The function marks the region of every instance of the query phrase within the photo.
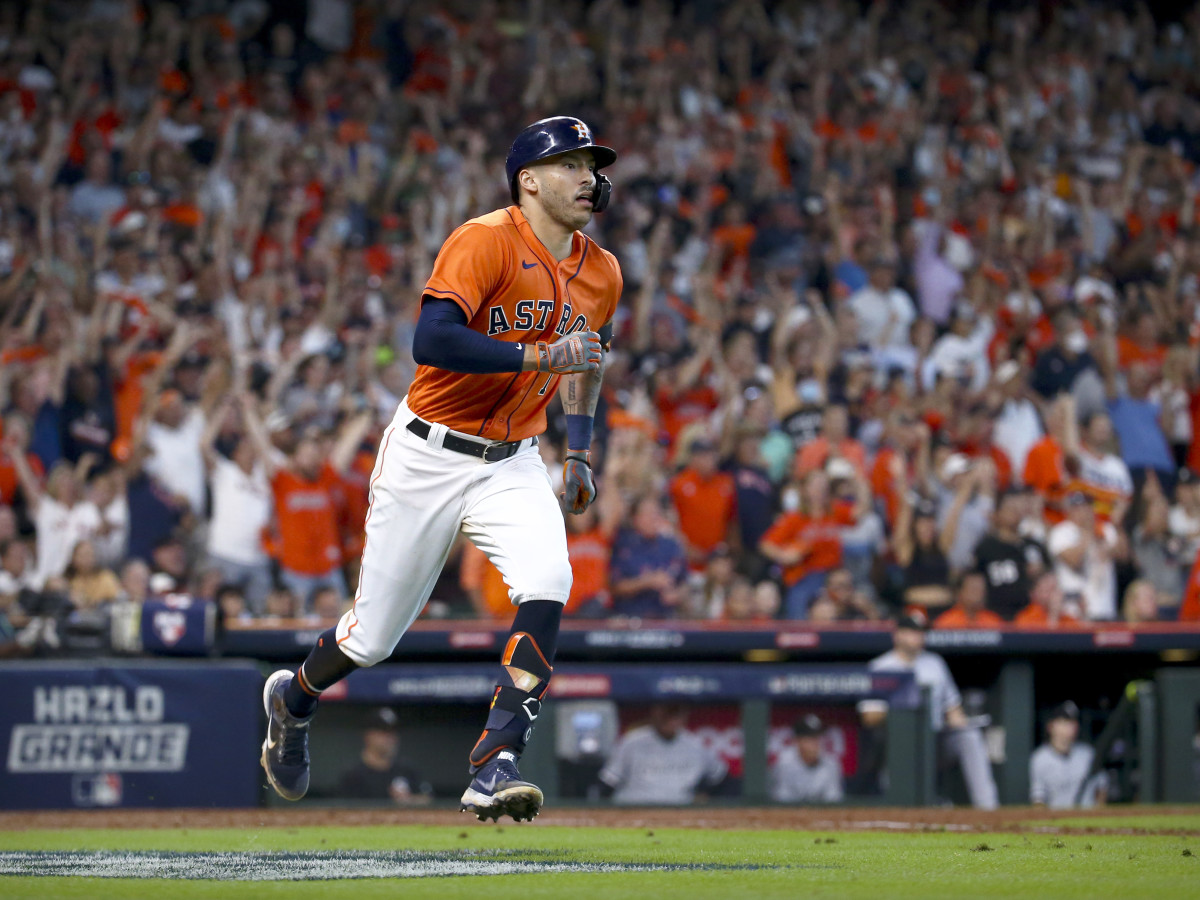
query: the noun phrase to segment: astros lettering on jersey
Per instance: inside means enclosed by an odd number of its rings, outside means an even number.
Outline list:
[[[616,258],[580,232],[575,233],[571,255],[559,263],[538,239],[517,205],[466,222],[448,237],[438,256],[423,295],[456,302],[466,314],[470,328],[496,339],[514,342],[553,341],[570,332],[598,329],[612,320],[622,289],[622,278]],[[546,428],[545,409],[554,393],[559,376],[538,372],[466,374],[420,365],[408,395],[409,408],[421,418],[443,424],[449,429],[500,441],[516,441],[539,434]]]

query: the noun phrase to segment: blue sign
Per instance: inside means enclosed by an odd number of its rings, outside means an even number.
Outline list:
[[[0,745],[5,755],[0,774],[0,809],[58,809],[80,807],[230,807],[258,805],[260,784],[258,757],[262,712],[262,673],[249,663],[72,665],[62,662],[5,665],[5,685],[0,704]]]
[[[894,708],[916,708],[920,695],[911,674],[871,672],[860,664],[652,664],[618,663],[603,666],[565,663],[556,665],[550,688],[550,698],[568,699],[593,698],[633,701],[669,699],[704,701],[727,701],[754,698],[776,699],[782,702],[816,701],[853,703],[863,699],[886,699]],[[490,664],[400,664],[357,670],[324,698],[360,703],[437,702],[489,701],[494,691],[497,666]]]

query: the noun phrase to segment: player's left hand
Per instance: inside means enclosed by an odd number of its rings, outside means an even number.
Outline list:
[[[590,453],[586,451],[568,451],[564,463],[564,492],[563,497],[567,510],[575,515],[585,511],[595,498],[596,490],[590,463]]]

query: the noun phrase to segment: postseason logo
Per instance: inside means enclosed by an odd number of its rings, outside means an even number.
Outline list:
[[[72,686],[35,686],[33,698],[34,723],[13,726],[6,764],[10,773],[57,773],[176,772],[184,768],[190,727],[185,724],[164,723],[164,695],[161,687],[145,685],[130,689],[119,686]],[[105,784],[99,792],[112,791],[112,784]]]

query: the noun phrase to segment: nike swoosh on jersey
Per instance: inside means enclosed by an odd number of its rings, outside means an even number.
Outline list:
[[[528,262],[522,261],[522,267],[525,269],[529,269],[537,266],[537,262]]]

